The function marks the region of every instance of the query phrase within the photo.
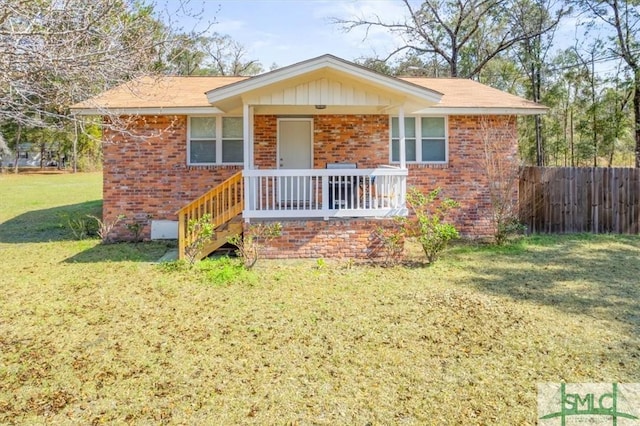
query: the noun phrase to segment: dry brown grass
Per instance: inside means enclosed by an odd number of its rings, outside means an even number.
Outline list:
[[[501,249],[460,245],[445,253],[441,261],[430,267],[377,268],[330,261],[260,262],[252,275],[243,275],[225,285],[207,284],[204,273],[154,265],[165,247],[158,244],[100,246],[95,240],[74,241],[53,225],[37,231],[37,222],[27,226],[20,216],[45,217],[44,206],[29,214],[29,200],[23,199],[24,209],[0,207],[0,423],[45,424],[536,424],[536,384],[540,382],[635,382],[640,372],[640,312],[637,279],[640,274],[640,239],[636,237],[591,236],[535,238]],[[85,184],[66,175],[47,178],[64,187]],[[13,181],[10,189],[0,177],[0,197],[21,189],[19,180]],[[34,199],[56,189],[37,184]],[[18,238],[21,232],[52,236],[48,238]],[[77,207],[81,199],[68,201]]]

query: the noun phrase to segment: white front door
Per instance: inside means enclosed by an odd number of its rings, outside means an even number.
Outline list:
[[[278,122],[278,160],[279,169],[311,169],[313,162],[313,122],[311,118],[280,118]],[[286,178],[282,177],[280,180],[279,191],[279,198],[282,203],[295,204],[309,201],[311,194],[311,182],[309,177],[296,177]]]

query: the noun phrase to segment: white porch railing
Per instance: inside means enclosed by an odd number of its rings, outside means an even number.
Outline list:
[[[371,169],[291,169],[269,170],[245,170],[243,174],[245,181],[245,209],[242,214],[245,219],[256,218],[293,218],[322,217],[326,219],[333,217],[385,217],[407,214],[406,203],[406,186],[407,170],[391,167]]]

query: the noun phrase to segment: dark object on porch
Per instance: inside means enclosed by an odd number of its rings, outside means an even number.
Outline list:
[[[353,196],[358,177],[356,176],[331,176],[329,179],[329,209],[339,209],[350,208],[354,205],[354,200]],[[355,163],[326,163],[326,169],[357,169],[357,164]]]

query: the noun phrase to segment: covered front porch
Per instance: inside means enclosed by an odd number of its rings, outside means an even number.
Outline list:
[[[242,120],[244,205],[243,220],[260,219],[374,217],[388,217],[407,214],[405,202],[407,176],[405,115],[433,105],[440,100],[440,93],[393,79],[327,55],[232,85],[207,92],[208,101],[223,113],[241,113]],[[397,150],[397,161],[391,166],[390,131],[391,116],[396,118],[398,125],[395,141]]]
[[[237,127],[221,128],[219,153],[224,160],[227,143],[230,152],[239,156],[236,165],[242,166],[242,172],[201,198],[201,202],[181,211],[180,231],[192,219],[210,210],[215,226],[222,226],[241,212],[243,221],[262,220],[330,219],[390,217],[407,214],[406,201],[407,184],[405,115],[432,106],[440,100],[440,93],[391,78],[330,56],[324,56],[209,91],[206,98],[220,116],[236,117]],[[397,157],[391,166],[391,117],[398,122],[397,133],[393,135]],[[216,216],[225,218],[224,222],[216,221]],[[242,147],[241,164],[239,147],[240,142]]]

